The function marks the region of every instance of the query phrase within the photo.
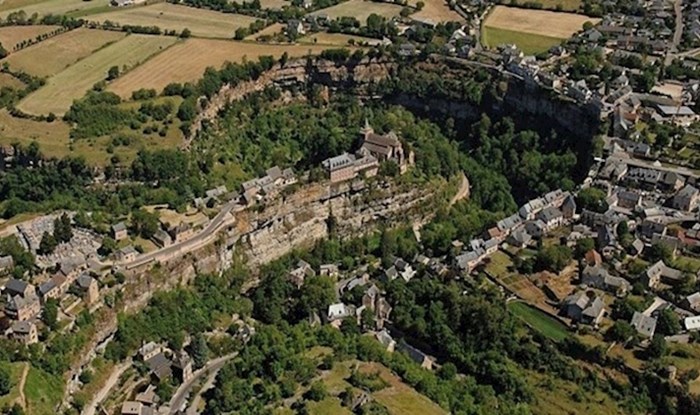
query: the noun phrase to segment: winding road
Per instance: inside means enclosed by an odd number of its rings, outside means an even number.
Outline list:
[[[192,378],[190,379],[179,387],[171,399],[169,404],[170,408],[170,414],[175,415],[183,407],[187,400],[187,398],[196,382],[205,376],[209,376],[207,382],[202,389],[201,393],[208,387],[212,386],[218,371],[230,360],[236,357],[238,353],[234,353],[217,358],[210,361],[203,367],[194,372]],[[192,405],[188,410],[188,414],[192,409]],[[198,401],[196,399],[192,401]]]

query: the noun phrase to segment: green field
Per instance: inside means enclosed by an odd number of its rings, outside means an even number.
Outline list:
[[[130,35],[125,38],[102,49],[62,71],[49,79],[46,85],[28,96],[17,105],[18,109],[29,114],[44,115],[51,113],[62,115],[68,110],[74,101],[82,97],[98,82],[104,80],[110,67],[116,66],[121,69],[134,67],[176,42],[176,38],[160,36]]]
[[[0,397],[0,407],[4,407],[5,405],[12,406],[12,404],[20,399],[21,395],[20,396],[19,384],[24,367],[28,363],[19,362],[15,363],[2,363],[9,370],[12,386],[10,392],[6,395]]]
[[[35,415],[49,415],[57,413],[55,409],[57,405],[62,401],[64,384],[60,378],[50,375],[39,369],[32,367],[29,371],[24,390],[28,407],[25,413]]]
[[[555,341],[561,341],[570,335],[567,329],[563,324],[547,315],[543,312],[532,307],[524,303],[514,301],[507,304],[508,309],[515,315],[526,323],[535,330]]]
[[[526,54],[536,54],[545,52],[553,46],[560,44],[564,40],[558,38],[521,32],[485,26],[482,29],[482,41],[487,47],[494,48],[503,44],[514,44]]]

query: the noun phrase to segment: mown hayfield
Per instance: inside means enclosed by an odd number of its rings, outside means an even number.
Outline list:
[[[49,39],[10,55],[6,60],[13,70],[21,70],[35,76],[48,77],[56,74],[108,44],[123,39],[126,33],[80,28]]]
[[[402,7],[397,5],[387,3],[383,3],[361,0],[349,0],[328,8],[322,9],[310,14],[312,15],[325,14],[330,19],[334,19],[345,16],[350,17],[355,17],[364,26],[367,19],[371,14],[375,14],[389,18],[399,16]]]
[[[482,27],[482,43],[488,47],[494,48],[500,45],[509,44],[514,44],[525,54],[532,55],[547,51],[553,46],[560,44],[564,40],[559,38],[545,36],[514,31],[489,27]]]
[[[487,28],[492,28],[538,35],[554,38],[567,39],[580,30],[585,22],[597,23],[600,19],[569,13],[540,10],[525,9],[502,6],[496,6],[488,16],[484,22],[483,26]]]
[[[35,13],[41,16],[51,14],[63,14],[84,13],[89,9],[97,9],[102,8],[107,5],[106,2],[98,1],[70,0],[47,0],[43,1],[39,0],[6,0],[0,4],[0,17],[5,18],[8,14],[22,10],[26,12],[28,17]]]
[[[15,89],[22,89],[26,86],[22,81],[7,73],[0,72],[0,88],[5,87]]]
[[[246,37],[244,40],[254,41],[259,38],[263,36],[273,36],[283,32],[286,26],[281,23],[275,23],[271,25],[256,33],[254,33]]]
[[[173,37],[138,35],[130,35],[125,38],[98,51],[55,75],[49,79],[46,85],[23,99],[17,106],[21,111],[31,114],[48,114],[52,112],[58,115],[66,112],[70,107],[73,101],[82,97],[98,82],[105,79],[108,69],[113,66],[132,68],[142,63],[152,56],[165,49],[177,41]]]
[[[109,21],[124,25],[157,26],[164,30],[175,30],[179,32],[186,28],[190,30],[193,36],[221,38],[233,38],[236,29],[248,26],[257,19],[251,17],[229,13],[222,13],[214,11],[170,4],[171,3],[159,3],[150,6],[129,8],[107,13],[103,13],[90,16],[89,20],[99,22]]]
[[[183,43],[176,45],[131,71],[111,84],[107,89],[123,97],[129,97],[133,91],[142,88],[152,88],[160,92],[168,84],[174,82],[180,83],[199,80],[208,66],[218,68],[227,62],[241,62],[245,57],[249,60],[255,60],[260,56],[269,55],[279,57],[286,51],[290,57],[304,56],[309,53],[316,54],[329,47],[320,45],[272,45],[255,43],[205,39],[189,39]]]
[[[463,22],[464,20],[458,13],[450,9],[446,1],[444,0],[421,0],[424,2],[424,6],[422,10],[411,15],[411,18],[421,21],[430,21],[436,23],[454,21]],[[414,7],[419,0],[411,0],[408,3]]]
[[[13,51],[15,47],[25,40],[33,40],[38,36],[51,32],[59,28],[59,26],[47,25],[33,25],[29,26],[14,26],[0,27],[0,44],[8,51]]]
[[[38,143],[43,154],[49,157],[55,157],[60,158],[69,154],[68,146],[69,144],[69,126],[58,120],[51,123],[36,121],[29,119],[14,117],[7,112],[6,108],[0,111],[0,145],[9,145],[16,143],[27,145],[34,141]]]

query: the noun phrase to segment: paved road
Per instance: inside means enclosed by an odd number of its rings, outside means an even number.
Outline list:
[[[233,353],[210,361],[203,367],[195,372],[190,380],[182,384],[175,393],[169,403],[170,410],[170,414],[173,415],[185,404],[194,384],[203,377],[213,373],[212,380],[212,385],[216,373],[230,360],[237,356],[239,353]]]
[[[81,415],[93,415],[96,413],[96,409],[107,396],[111,390],[117,383],[120,377],[132,364],[132,360],[130,359],[113,369],[112,373],[106,383],[94,397],[91,402],[87,405]]]
[[[666,67],[672,63],[673,59],[680,56],[677,52],[682,39],[683,31],[683,21],[682,4],[682,0],[674,0],[675,25],[675,29],[671,47],[666,55],[665,62]]]
[[[180,251],[191,251],[206,243],[210,242],[209,239],[217,233],[224,222],[232,211],[241,211],[245,206],[239,205],[237,201],[231,201],[224,205],[220,211],[207,225],[204,229],[199,232],[193,237],[185,241],[178,243],[169,246],[140,256],[136,259],[128,263],[119,264],[127,269],[137,267],[151,262],[155,262],[162,258],[166,258]]]

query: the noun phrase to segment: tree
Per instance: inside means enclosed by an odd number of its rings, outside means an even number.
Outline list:
[[[681,326],[680,321],[676,313],[669,308],[665,309],[659,314],[656,328],[656,332],[663,335],[674,335],[681,331]]]
[[[630,324],[625,321],[618,321],[606,332],[606,336],[612,341],[625,342],[632,337],[636,336],[636,331]]]
[[[53,235],[57,243],[64,243],[70,241],[73,235],[71,220],[65,212],[64,214],[54,220],[54,231]]]
[[[41,319],[51,330],[55,330],[58,326],[58,302],[54,299],[48,299],[45,304],[42,312]]]
[[[673,255],[672,248],[668,244],[661,242],[653,244],[646,252],[647,255],[650,261],[655,262],[661,260],[667,262],[671,260]]]
[[[191,345],[191,351],[193,358],[195,368],[199,369],[203,367],[209,359],[209,349],[205,338],[201,333],[197,333],[194,338]]]
[[[115,79],[119,76],[120,72],[120,71],[118,66],[113,66],[109,68],[107,75],[107,80],[110,81]]]
[[[0,395],[3,396],[8,394],[12,388],[12,384],[11,375],[6,365],[0,365]]]
[[[588,187],[579,191],[576,197],[576,203],[579,208],[595,212],[602,213],[608,209],[608,205],[605,201],[606,195],[604,191],[600,189],[592,187]]]
[[[108,256],[117,250],[118,246],[116,241],[112,238],[108,236],[103,238],[102,245],[98,249],[98,253],[103,256]]]
[[[559,272],[567,265],[568,265],[572,258],[572,253],[570,248],[564,245],[552,245],[544,248],[537,253],[535,264],[537,270],[549,270],[555,272]]]
[[[191,32],[188,28],[184,28],[181,33],[179,37],[185,39],[191,37]]]
[[[45,255],[53,253],[58,244],[54,236],[48,232],[46,230],[42,236],[39,248],[39,254]]]
[[[425,4],[423,1],[418,1],[416,4],[416,9],[417,11],[421,11],[424,8]]]
[[[158,230],[160,226],[158,214],[149,212],[143,209],[138,209],[132,213],[131,224],[134,232],[149,240]]]
[[[649,346],[647,350],[647,355],[652,359],[660,358],[666,355],[668,351],[668,346],[663,336],[659,335],[655,335],[651,341]]]
[[[321,401],[327,397],[328,393],[327,389],[325,385],[322,381],[315,381],[310,387],[304,396],[305,398],[316,402]]]
[[[584,238],[577,241],[577,243],[574,252],[574,256],[579,259],[583,258],[588,251],[595,249],[595,243],[594,239],[590,238]]]
[[[453,379],[456,376],[457,372],[456,366],[452,363],[450,362],[446,362],[448,363],[443,364],[438,371],[438,374],[442,379],[449,380]]]

